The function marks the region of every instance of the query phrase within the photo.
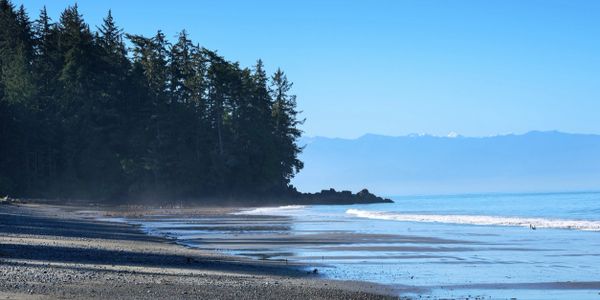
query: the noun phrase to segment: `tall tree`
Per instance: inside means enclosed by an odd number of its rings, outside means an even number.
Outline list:
[[[10,36],[11,29],[15,27],[14,6],[7,0],[0,0],[0,145],[5,145],[0,148],[0,191],[6,193],[15,192],[17,183],[10,175],[11,167],[11,155],[13,155],[9,135],[13,130],[14,126],[12,120],[12,115],[9,108],[9,104],[5,96],[5,92],[4,71],[8,56],[7,55],[13,46],[10,41],[11,35]]]
[[[207,67],[205,58],[200,47],[193,44],[185,30],[178,35],[177,41],[171,46],[169,63],[170,71],[170,118],[172,125],[172,130],[170,136],[169,149],[175,156],[173,167],[174,176],[181,179],[175,182],[175,189],[179,190],[183,195],[188,195],[207,188],[206,180],[208,180],[206,174],[209,168],[209,157],[202,151],[208,147],[206,111],[205,94],[205,82],[204,77]]]
[[[274,162],[271,158],[274,153],[274,140],[272,136],[274,123],[271,117],[272,113],[271,104],[272,100],[268,90],[268,80],[262,60],[258,60],[254,68],[254,73],[246,69],[241,72],[243,83],[239,101],[236,127],[238,156],[242,158],[236,172],[242,181],[238,183],[240,189],[245,190],[253,189],[259,192],[265,192],[272,188],[273,182],[272,178],[276,175]]]
[[[289,94],[293,84],[289,82],[284,72],[278,69],[272,77],[272,82],[271,91],[273,99],[273,117],[275,125],[275,129],[274,133],[277,147],[276,156],[279,163],[279,186],[284,189],[288,186],[292,177],[303,168],[303,163],[297,158],[303,149],[297,145],[297,140],[303,132],[297,127],[305,121],[298,119],[298,112],[296,108],[296,96]]]
[[[233,165],[236,164],[236,160],[232,153],[233,144],[232,119],[235,113],[236,105],[234,95],[235,87],[240,86],[239,67],[226,61],[224,58],[211,51],[207,52],[210,62],[210,66],[207,72],[208,89],[207,102],[208,115],[210,126],[210,130],[216,142],[210,151],[212,158],[212,171],[214,175],[214,185],[217,190],[226,190],[231,185],[231,170]]]
[[[61,158],[61,137],[59,111],[58,77],[62,66],[62,56],[58,48],[58,28],[52,21],[45,7],[41,11],[38,19],[34,24],[34,55],[33,62],[34,76],[37,88],[37,94],[39,109],[35,117],[37,123],[35,133],[37,133],[36,143],[37,153],[40,162],[39,177],[37,181],[39,192],[49,194],[59,177],[59,168],[58,164]]]
[[[193,57],[195,56],[198,50],[189,38],[187,33],[184,29],[179,35],[176,43],[170,48],[170,90],[172,97],[172,102],[186,104],[191,103],[192,93],[192,81],[194,78],[195,73]]]
[[[10,103],[19,103],[28,106],[35,96],[35,89],[31,72],[31,62],[33,50],[32,33],[31,23],[23,6],[20,7],[18,11],[14,11],[14,6],[8,1],[3,0],[0,4],[0,20],[2,28],[0,34],[0,47],[2,74],[2,92],[4,99]]]
[[[44,7],[35,23],[30,21],[24,7],[17,8],[8,0],[0,0],[0,146],[0,196],[7,193],[20,196],[109,199],[132,197],[166,196],[180,198],[271,195],[292,190],[289,181],[303,166],[297,157],[301,150],[295,142],[300,135],[298,115],[294,96],[290,94],[291,84],[280,70],[270,79],[261,60],[252,68],[246,68],[192,42],[187,33],[182,31],[172,46],[160,31],[153,37],[126,35],[132,43],[131,58],[123,40],[124,33],[116,24],[110,11],[94,33],[85,22],[76,5],[64,10],[57,23],[53,23]]]
[[[0,8],[0,76],[0,89],[1,93],[0,106],[0,116],[5,114],[0,121],[0,142],[4,151],[0,160],[0,166],[7,174],[0,176],[0,185],[5,185],[16,191],[29,191],[33,184],[37,165],[35,159],[35,135],[28,132],[33,132],[35,120],[32,116],[32,112],[38,109],[36,98],[37,89],[33,77],[31,66],[33,48],[31,23],[23,6],[16,10],[10,1],[0,1]]]
[[[95,44],[94,36],[80,14],[77,5],[75,5],[64,10],[60,17],[58,44],[63,62],[58,78],[60,88],[58,92],[60,116],[63,120],[62,134],[65,138],[62,148],[62,163],[63,177],[61,189],[71,191],[80,197],[89,197],[96,196],[104,191],[106,187],[105,177],[102,173],[105,169],[105,159],[108,155],[105,148],[96,148],[102,143],[90,137],[97,137],[101,130],[97,123],[96,117],[102,108],[98,106],[99,91],[97,84],[99,80],[97,71],[99,52]]]
[[[145,79],[149,102],[148,104],[147,117],[148,121],[145,127],[145,131],[148,145],[147,152],[144,156],[145,169],[149,170],[152,175],[152,185],[156,190],[156,192],[166,189],[169,184],[169,172],[172,165],[170,154],[168,151],[168,139],[170,139],[169,133],[172,125],[169,118],[171,106],[170,107],[169,86],[168,43],[163,33],[159,30],[153,38],[147,38],[139,36],[129,36],[130,40],[134,43],[134,56],[142,71]]]
[[[106,186],[102,189],[109,192],[107,196],[122,194],[126,187],[123,183],[122,163],[129,147],[128,142],[130,121],[127,117],[131,111],[130,96],[128,92],[130,84],[128,75],[129,65],[126,48],[123,39],[123,32],[116,24],[110,10],[98,30],[95,43],[94,54],[98,57],[93,62],[98,64],[95,68],[97,72],[95,86],[96,90],[92,114],[96,135],[90,142],[96,150],[95,156],[100,158],[95,163],[95,167],[104,174],[102,181]]]

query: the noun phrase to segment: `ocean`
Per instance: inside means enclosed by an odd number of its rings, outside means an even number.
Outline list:
[[[169,237],[186,246],[266,260],[277,260],[304,264],[308,270],[317,269],[322,276],[334,279],[367,281],[394,286],[416,288],[408,295],[441,298],[480,297],[484,299],[600,299],[598,284],[600,280],[600,193],[596,192],[576,193],[497,194],[392,197],[394,204],[289,206],[246,209],[223,216],[184,217],[152,216],[128,221],[141,225],[144,230],[151,234]]]

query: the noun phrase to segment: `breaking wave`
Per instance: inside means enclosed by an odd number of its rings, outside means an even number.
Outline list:
[[[489,216],[481,215],[446,215],[412,214],[405,214],[389,212],[374,211],[370,211],[354,209],[348,209],[345,213],[353,216],[362,218],[386,220],[413,222],[446,223],[451,224],[486,225],[501,226],[515,226],[528,227],[533,226],[537,228],[568,229],[591,231],[600,231],[600,221],[576,220],[518,217]]]
[[[242,211],[231,213],[237,215],[293,215],[306,208],[306,206],[300,205],[286,205],[288,206],[270,207],[262,207],[249,210]]]

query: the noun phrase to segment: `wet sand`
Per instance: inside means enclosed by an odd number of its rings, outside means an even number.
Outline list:
[[[339,281],[322,278],[327,272],[327,261],[332,259],[365,268],[362,253],[368,252],[380,267],[397,268],[398,262],[429,258],[439,260],[438,264],[479,265],[490,262],[465,261],[459,257],[461,253],[517,250],[523,252],[537,251],[543,255],[545,249],[519,248],[509,244],[488,243],[458,235],[445,238],[403,234],[369,234],[346,231],[309,230],[294,234],[297,230],[289,218],[281,216],[230,214],[238,210],[232,208],[154,209],[135,207],[112,209],[90,206],[55,206],[47,204],[0,205],[0,299],[91,298],[109,299],[154,298],[257,299],[402,299],[426,297],[449,299],[456,295],[485,295],[490,291],[505,298],[536,298],[542,293],[550,297],[563,298],[575,295],[595,298],[600,290],[600,281],[586,281],[494,283],[465,283],[434,285],[413,283],[413,275],[408,268],[393,286],[356,281]],[[178,245],[173,238],[147,235],[139,226],[117,222],[120,218],[161,223],[166,232],[180,230],[178,243],[189,243],[193,248]],[[310,249],[317,246],[332,253],[332,257],[300,255],[292,249]],[[297,261],[312,261],[310,267]],[[306,272],[319,267],[319,273]],[[237,253],[242,255],[228,255],[223,253]]]
[[[320,211],[316,208],[284,208],[266,213],[267,208],[215,212],[199,211],[176,211],[128,217],[129,222],[137,222],[154,234],[171,237],[180,243],[206,251],[217,251],[261,261],[284,261],[290,263],[304,263],[316,268],[328,278],[367,280],[399,286],[403,292],[413,291],[410,295],[414,298],[447,299],[483,298],[502,299],[538,299],[542,296],[554,299],[597,299],[600,282],[594,281],[596,276],[581,276],[571,279],[569,275],[552,277],[536,275],[540,257],[561,253],[573,255],[569,248],[563,249],[563,244],[548,244],[535,240],[542,234],[549,234],[543,230],[537,231],[514,229],[509,233],[502,227],[475,227],[460,231],[450,225],[439,225],[433,230],[412,224],[373,224],[377,221],[348,218],[344,215],[332,213],[330,207]],[[394,226],[392,230],[360,231],[361,226],[388,226]],[[541,267],[564,270],[560,260]],[[247,213],[261,210],[259,214]]]
[[[169,240],[144,234],[137,227],[123,223],[98,221],[98,208],[89,209],[76,206],[55,206],[44,204],[20,204],[16,205],[0,205],[0,299],[43,299],[52,298],[75,299],[97,298],[104,299],[169,298],[186,299],[395,299],[401,294],[419,291],[410,287],[397,286],[393,288],[371,283],[327,280],[316,274],[308,274],[302,265],[291,265],[275,261],[260,261],[184,247]],[[154,213],[149,211],[120,210],[104,212],[104,216],[140,216]],[[212,215],[222,215],[226,210],[215,208],[187,211],[182,213]],[[181,215],[183,210],[172,210]]]

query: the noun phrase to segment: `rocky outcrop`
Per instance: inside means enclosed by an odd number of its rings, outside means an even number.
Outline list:
[[[389,199],[377,196],[371,193],[366,189],[364,189],[355,194],[350,191],[337,191],[331,187],[329,190],[322,190],[321,192],[313,193],[301,193],[298,197],[299,202],[305,204],[361,204],[384,203],[393,203],[393,201]]]

